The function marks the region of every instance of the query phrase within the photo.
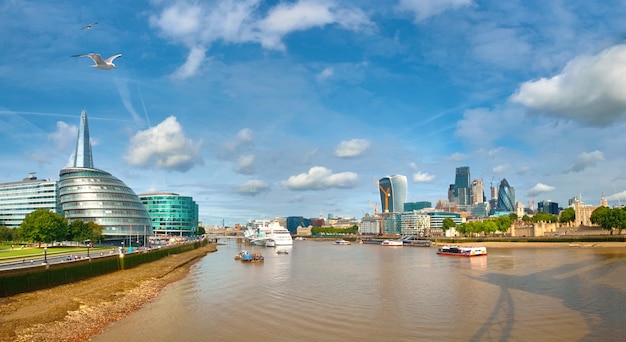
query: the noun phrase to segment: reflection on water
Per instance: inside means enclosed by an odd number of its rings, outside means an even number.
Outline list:
[[[605,251],[598,249],[490,249],[487,257],[466,258],[438,256],[433,248],[412,247],[392,248],[370,245],[334,246],[329,242],[295,241],[288,254],[276,254],[273,248],[244,247],[264,253],[265,262],[261,264],[246,264],[234,260],[234,256],[242,246],[224,245],[197,264],[186,279],[170,286],[163,294],[136,313],[113,325],[93,341],[133,340],[170,341],[174,340],[195,341],[218,340],[222,341],[367,340],[411,341],[452,340],[470,341],[547,340],[620,340],[626,332],[626,291],[625,287],[626,257],[623,250]]]

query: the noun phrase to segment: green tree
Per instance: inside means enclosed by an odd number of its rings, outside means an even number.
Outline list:
[[[598,225],[604,228],[602,224],[602,220],[603,220],[607,217],[608,213],[611,209],[607,207],[601,206],[600,206],[593,211],[590,217],[590,218],[591,223]]]
[[[450,218],[448,217],[449,218],[445,218],[442,222],[442,229],[444,232],[444,234],[449,229],[457,226],[455,222]]]
[[[7,226],[0,226],[0,241],[12,241],[16,239],[15,233],[14,235],[15,229],[6,227]]]
[[[206,231],[204,227],[198,227],[198,228],[195,234],[198,235],[202,235],[206,234]]]
[[[48,210],[41,208],[29,213],[25,218],[20,226],[20,233],[23,238],[28,241],[42,243],[47,243],[64,240],[67,236],[68,225],[66,219],[59,214],[51,212]]]
[[[560,223],[564,223],[573,222],[575,219],[575,212],[574,208],[570,207],[569,207],[565,209],[560,213],[560,217],[559,221]]]

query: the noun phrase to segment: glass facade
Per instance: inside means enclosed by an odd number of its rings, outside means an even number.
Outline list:
[[[156,193],[152,194],[140,194],[139,197],[147,211],[154,233],[160,235],[194,236],[198,228],[199,216],[198,206],[192,198],[193,197],[183,196],[173,193]]]
[[[514,188],[510,186],[507,180],[503,179],[500,184],[498,190],[498,196],[497,209],[498,211],[515,212],[515,195]]]
[[[103,227],[103,234],[106,239],[117,239],[137,235],[137,240],[145,240],[145,235],[152,235],[150,220],[145,208],[137,195],[119,179],[105,171],[89,168],[70,167],[60,170],[59,191],[60,204],[65,217],[68,221],[81,220],[85,222],[95,222]]]
[[[470,170],[471,169],[467,166],[456,168],[455,180],[454,189],[454,195],[457,204],[463,206],[471,204],[471,191]]]
[[[58,197],[58,185],[57,181],[47,180],[38,180],[33,173],[22,181],[0,184],[0,226],[5,226],[11,228],[18,228],[26,216],[37,209],[47,209],[58,214],[62,213]]]
[[[404,203],[406,202],[407,194],[407,180],[406,176],[398,175],[391,175],[380,179],[378,183],[379,185],[379,189],[383,211],[383,213],[402,212],[404,209]]]

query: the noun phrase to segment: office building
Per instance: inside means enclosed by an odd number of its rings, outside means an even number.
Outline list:
[[[483,181],[482,178],[478,178],[480,179],[473,180],[471,184],[471,204],[474,205],[479,204],[485,202],[484,189]]]
[[[401,212],[404,210],[404,203],[406,202],[407,194],[407,180],[406,176],[400,175],[392,175],[381,178],[378,182],[378,185],[381,198],[382,213]]]
[[[555,215],[559,215],[559,210],[558,203],[547,200],[543,200],[545,201],[541,201],[537,204],[538,206],[537,210],[540,212],[547,213]]]
[[[506,179],[502,179],[499,186],[498,191],[497,211],[504,212],[511,212],[511,213],[515,212],[515,192],[513,187],[511,187]]]
[[[65,168],[60,171],[60,177],[58,186],[59,200],[63,214],[68,221],[80,220],[86,222],[94,222],[103,227],[103,234],[106,240],[125,242],[128,237],[128,246],[135,241],[145,242],[145,236],[153,234],[151,223],[146,209],[135,193],[120,180],[108,172],[94,168],[90,141],[87,114],[83,109],[79,130],[73,166]]]
[[[55,213],[61,214],[61,208],[58,199],[58,182],[51,180],[41,180],[36,178],[35,173],[32,173],[21,181],[0,184],[0,226],[12,228],[18,228],[26,216],[37,209],[45,209]]]
[[[456,203],[460,206],[466,206],[471,205],[471,198],[472,194],[471,192],[471,188],[470,167],[466,166],[456,168],[454,188],[454,195]]]
[[[140,194],[138,197],[145,207],[151,222],[152,229],[155,235],[188,236],[193,236],[198,229],[199,217],[199,213],[198,206],[192,197],[178,195],[180,194],[164,192],[165,193],[158,193]]]

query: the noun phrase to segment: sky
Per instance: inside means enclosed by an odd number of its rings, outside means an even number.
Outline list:
[[[381,206],[376,180],[395,173],[408,177],[408,202],[445,200],[457,167],[469,166],[472,179],[483,178],[487,198],[489,186],[505,179],[515,190],[516,200],[526,207],[547,199],[565,207],[574,196],[596,206],[604,195],[612,207],[626,200],[626,20],[626,1],[462,0],[321,0],[111,1],[56,1],[0,0],[0,146],[0,182],[18,181],[35,171],[38,178],[58,180],[60,169],[71,165],[82,109],[88,114],[95,167],[112,173],[137,193],[170,192],[193,197],[199,207],[200,220],[208,226],[290,216],[359,218]],[[96,52],[105,58],[120,53],[112,70],[95,69],[90,58],[71,56]]]

